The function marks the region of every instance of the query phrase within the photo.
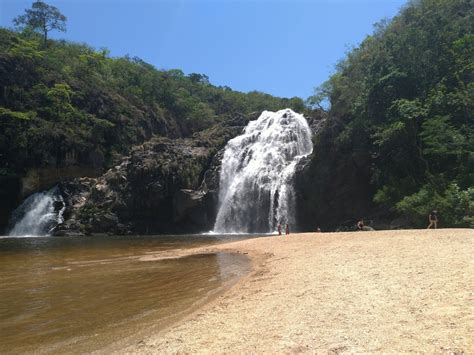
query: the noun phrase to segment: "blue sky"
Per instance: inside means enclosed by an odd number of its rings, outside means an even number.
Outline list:
[[[49,4],[56,6],[68,19],[66,33],[52,33],[51,37],[86,43],[96,48],[107,47],[113,56],[131,55],[139,57],[160,69],[181,69],[187,74],[194,72],[206,74],[214,85],[226,85],[236,90],[245,91],[257,90],[284,97],[298,96],[305,98],[312,94],[314,87],[324,82],[333,71],[336,63],[350,47],[358,44],[364,37],[372,32],[373,24],[384,18],[392,18],[407,1],[403,0],[290,0],[282,1],[260,0],[176,0],[172,1],[144,0],[45,0]],[[0,26],[12,28],[12,19],[32,5],[32,0],[0,0]]]

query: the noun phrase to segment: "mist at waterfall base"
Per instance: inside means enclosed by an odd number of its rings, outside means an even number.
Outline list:
[[[312,153],[311,131],[307,122],[303,115],[296,113],[289,109],[276,112],[264,111],[257,120],[249,122],[242,135],[238,136],[227,143],[221,165],[218,212],[214,228],[214,233],[267,233],[275,231],[279,222],[283,225],[287,223],[292,227],[295,223],[295,197],[292,182],[296,166],[302,157]]]
[[[28,197],[12,214],[11,222],[12,228],[10,229],[9,236],[41,236],[48,235],[56,225],[63,222],[63,213],[65,209],[65,205],[58,187],[54,187],[46,191],[35,193]]]

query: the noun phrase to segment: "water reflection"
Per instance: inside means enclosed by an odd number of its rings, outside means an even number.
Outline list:
[[[151,237],[91,238],[47,238],[1,239],[0,246],[0,353],[15,353],[29,351],[90,351],[104,346],[122,337],[148,327],[163,324],[178,313],[185,311],[217,290],[225,284],[235,281],[248,267],[247,259],[240,256],[221,253],[189,256],[184,258],[149,261],[142,261],[142,256],[150,252],[158,253],[172,249],[185,248],[224,241],[216,237],[188,237],[155,238]]]

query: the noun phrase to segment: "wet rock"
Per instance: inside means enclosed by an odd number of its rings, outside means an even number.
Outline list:
[[[173,218],[174,222],[183,223],[191,223],[197,226],[204,226],[208,225],[208,219],[205,206],[206,200],[205,198],[206,192],[186,189],[181,189],[175,193],[173,200]]]
[[[221,165],[225,149],[220,149],[214,156],[209,167],[204,174],[203,182],[200,188],[202,190],[208,191],[212,193],[218,193],[219,189],[219,185]]]
[[[54,201],[53,204],[54,211],[57,213],[58,212],[63,208],[64,208],[65,205],[63,201]]]
[[[119,222],[119,221],[118,217],[114,214],[109,212],[108,213],[100,214],[96,216],[93,220],[93,223],[96,228],[100,230],[106,231],[113,230]]]

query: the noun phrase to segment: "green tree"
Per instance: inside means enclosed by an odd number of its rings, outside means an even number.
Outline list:
[[[39,0],[37,0],[32,5],[32,9],[26,9],[24,15],[17,16],[13,21],[16,26],[24,26],[35,31],[40,31],[43,35],[44,43],[46,46],[48,33],[52,30],[56,30],[64,32],[66,31],[66,22],[67,18],[55,7],[47,4]]]
[[[68,118],[68,116],[75,110],[70,103],[71,103],[72,90],[68,84],[55,84],[52,88],[48,90],[46,95],[50,102],[50,106],[48,107],[51,112],[50,116],[52,116],[55,121],[64,120],[65,122]]]

